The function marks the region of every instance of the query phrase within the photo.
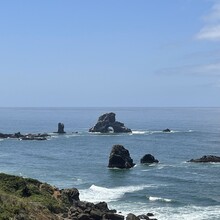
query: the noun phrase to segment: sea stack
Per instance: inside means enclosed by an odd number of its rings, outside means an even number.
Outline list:
[[[66,133],[64,130],[64,124],[62,123],[58,123],[58,129],[57,133],[62,134]]]
[[[112,148],[109,158],[109,162],[108,167],[111,168],[124,168],[128,169],[133,167],[136,164],[134,164],[132,159],[131,159],[129,151],[126,149],[121,145],[114,145]]]
[[[98,118],[98,122],[95,125],[95,126],[89,129],[89,132],[93,132],[108,133],[127,133],[132,132],[130,128],[125,127],[124,123],[118,122],[115,117],[116,114],[112,112],[108,113],[106,113],[102,115]]]

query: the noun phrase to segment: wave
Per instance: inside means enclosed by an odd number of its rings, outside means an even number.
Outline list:
[[[147,206],[146,203],[123,203],[125,204],[113,205],[111,208],[119,210],[125,217],[128,213],[133,213],[136,215],[140,215],[144,213],[151,212],[154,214],[154,218],[164,220],[178,220],[176,219],[186,220],[190,219],[191,220],[215,220],[220,219],[220,205],[214,206],[197,206],[193,205],[183,206],[179,207],[175,206],[166,205],[158,207],[156,206]]]
[[[165,132],[161,130],[152,130],[154,131],[146,130],[133,130],[131,134],[129,135],[144,135],[159,134],[165,134],[180,133],[189,133],[194,131],[192,130],[184,131],[172,130],[169,132]]]
[[[220,219],[220,206],[205,206],[207,207],[199,206],[195,206],[189,205],[191,206],[177,207],[165,207],[155,208],[154,210],[155,215],[158,219],[169,220],[174,220],[178,219],[185,220],[191,219],[189,220],[215,220]]]
[[[147,198],[150,200],[148,201],[154,201],[167,202],[173,202],[173,200],[160,197],[155,197],[151,196]]]
[[[130,186],[126,186],[111,188],[102,187],[94,185],[93,185],[88,189],[79,190],[80,192],[80,199],[83,200],[95,203],[98,202],[103,201],[108,202],[117,201],[124,196],[125,193],[130,193],[140,191],[146,188],[152,188],[156,186],[154,185],[144,185]]]
[[[132,131],[132,134],[149,134],[149,131],[141,131],[135,130],[137,131]]]

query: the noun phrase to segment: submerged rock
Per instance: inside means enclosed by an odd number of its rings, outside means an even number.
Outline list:
[[[158,163],[160,162],[156,159],[155,158],[154,156],[150,154],[147,154],[145,155],[141,158],[140,163]]]
[[[107,113],[100,116],[98,120],[98,121],[95,126],[89,129],[89,132],[93,132],[110,133],[108,132],[117,133],[125,133],[132,132],[130,128],[125,127],[123,123],[116,121],[115,117],[115,113],[111,112],[112,113]]]
[[[127,168],[125,169],[132,168],[135,164],[133,162],[133,160],[131,159],[129,151],[126,149],[121,145],[114,145],[111,151],[109,158],[109,162],[108,167],[113,168]]]
[[[172,131],[168,128],[166,129],[164,129],[163,132],[170,132]]]
[[[201,163],[206,162],[220,162],[220,157],[218,156],[210,155],[206,155],[202,157],[197,159],[192,159],[187,162],[203,162]]]

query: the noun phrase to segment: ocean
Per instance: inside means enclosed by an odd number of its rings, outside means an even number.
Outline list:
[[[0,139],[0,172],[38,179],[61,188],[77,187],[80,192],[80,199],[92,202],[106,201],[111,209],[115,209],[125,215],[131,212],[137,215],[152,212],[158,220],[174,220],[178,219],[189,220],[215,220],[220,219],[220,163],[197,164],[185,162],[193,158],[199,158],[205,155],[215,155],[220,156],[220,108],[0,108],[0,133],[42,133],[46,132],[52,134],[47,141],[22,141],[14,139]],[[124,123],[126,127],[131,128],[133,132],[126,134],[107,134],[89,133],[88,131],[97,121],[98,117],[107,112],[116,112],[116,120]],[[114,144],[120,144],[129,150],[131,157],[137,165],[129,170],[111,169],[107,167],[110,152]],[[159,164],[145,165],[140,164],[140,158],[149,153],[161,162]],[[66,134],[60,135],[53,133],[57,128],[58,121],[64,123]],[[171,129],[170,133],[161,132],[167,128]]]

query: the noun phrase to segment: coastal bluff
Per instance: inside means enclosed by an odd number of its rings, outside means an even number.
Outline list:
[[[79,192],[76,188],[66,189],[59,189],[46,183],[43,183],[35,179],[27,178],[0,173],[0,219],[29,220],[77,220],[123,220],[125,219],[124,215],[118,214],[116,210],[110,210],[106,202],[100,202],[96,204],[84,201],[80,201]],[[126,220],[140,219],[144,216],[144,219],[149,220],[148,214],[142,215],[140,218],[130,213],[126,218]]]
[[[124,123],[117,121],[116,120],[116,114],[112,112],[108,113],[106,113],[102,115],[99,117],[97,122],[93,127],[89,129],[89,132],[93,132],[108,133],[127,133],[132,132],[130,128],[125,127]]]

